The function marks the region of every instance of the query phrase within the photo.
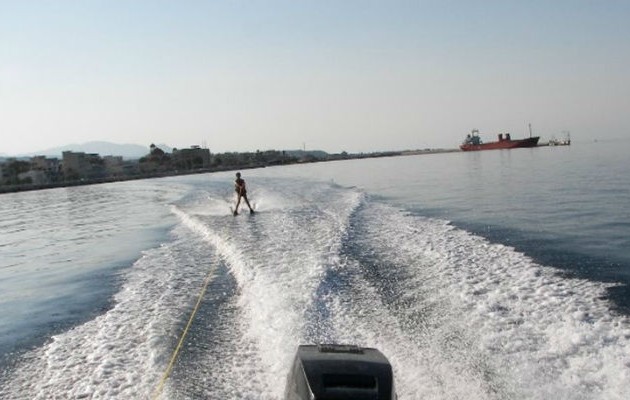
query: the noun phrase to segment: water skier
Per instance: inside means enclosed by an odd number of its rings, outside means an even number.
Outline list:
[[[251,214],[253,214],[254,210],[251,206],[248,200],[247,195],[245,180],[241,178],[240,172],[237,172],[236,175],[235,186],[235,190],[237,194],[237,201],[236,206],[233,212],[234,216],[238,215],[238,208],[240,203],[242,197],[249,208]]]

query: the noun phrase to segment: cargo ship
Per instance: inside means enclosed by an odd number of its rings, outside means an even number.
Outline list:
[[[498,141],[483,143],[479,136],[479,132],[476,128],[472,130],[471,134],[468,134],[464,141],[460,146],[461,151],[477,151],[482,150],[507,149],[529,147],[537,147],[539,139],[539,136],[531,137],[531,125],[530,127],[530,137],[523,139],[512,139],[509,133],[503,134],[498,134]]]

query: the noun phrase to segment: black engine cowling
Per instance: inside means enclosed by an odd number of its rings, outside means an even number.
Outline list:
[[[352,345],[322,344],[318,345],[299,345],[293,365],[289,374],[285,391],[285,400],[396,400],[392,368],[388,360],[379,350],[372,348],[363,348]]]

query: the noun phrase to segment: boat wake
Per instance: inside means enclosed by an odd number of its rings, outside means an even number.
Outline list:
[[[251,193],[260,212],[232,217],[228,212],[230,200],[225,194],[202,188],[170,207],[179,222],[167,243],[149,250],[124,273],[123,284],[113,307],[95,319],[53,338],[49,344],[28,353],[1,378],[0,398],[151,398],[174,351],[206,277],[210,281],[160,398],[281,399],[287,376],[299,343],[350,343],[379,349],[393,365],[397,393],[401,399],[467,398],[472,399],[622,398],[630,377],[630,324],[627,318],[611,313],[604,284],[562,277],[552,268],[536,264],[527,256],[454,227],[446,221],[426,218],[371,198],[357,190],[324,183],[287,182],[269,180]]]

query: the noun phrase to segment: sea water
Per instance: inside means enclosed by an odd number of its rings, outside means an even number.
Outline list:
[[[280,399],[297,344],[326,342],[349,343],[379,348],[393,364],[397,393],[401,399],[626,399],[630,385],[630,254],[630,162],[628,141],[573,144],[567,147],[438,154],[318,163],[241,171],[258,213],[230,216],[229,207],[234,203],[233,173],[216,173],[9,194],[0,197],[0,399],[48,399],[53,398]]]

